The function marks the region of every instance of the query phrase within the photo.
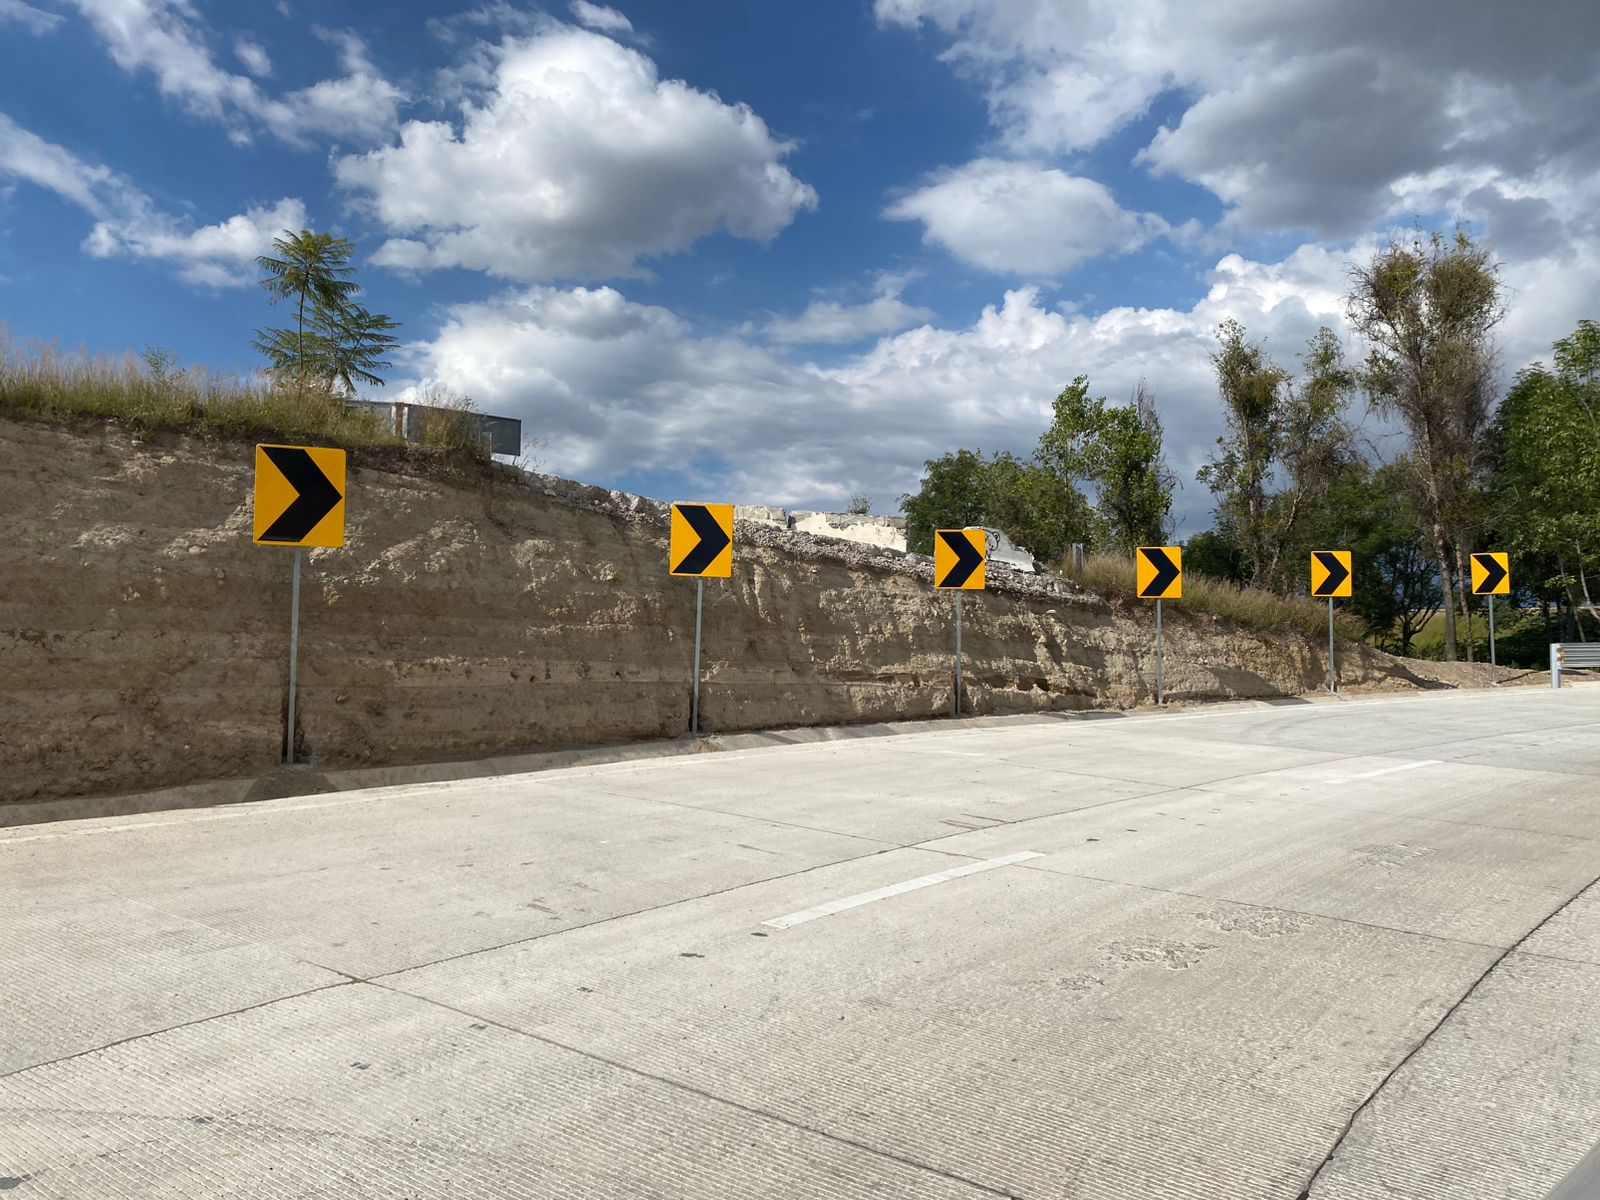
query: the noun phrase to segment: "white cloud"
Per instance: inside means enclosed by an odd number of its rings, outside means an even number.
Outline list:
[[[1126,253],[1166,230],[1161,220],[1121,209],[1108,189],[1096,181],[1026,162],[980,159],[935,175],[919,189],[891,205],[884,214],[892,219],[922,221],[926,240],[939,245],[967,263],[992,271],[1037,277],[1054,277],[1106,252]]]
[[[881,511],[891,511],[899,494],[916,488],[923,460],[960,447],[1030,452],[1048,421],[1052,398],[1078,373],[1088,374],[1094,392],[1125,399],[1142,378],[1156,392],[1172,465],[1183,485],[1177,501],[1184,536],[1210,525],[1211,496],[1193,478],[1221,431],[1210,355],[1219,323],[1237,318],[1291,370],[1309,337],[1323,324],[1342,332],[1347,263],[1370,256],[1379,241],[1370,238],[1338,248],[1307,244],[1274,264],[1227,254],[1210,271],[1208,293],[1191,307],[1119,307],[1094,315],[1056,311],[1032,288],[1013,288],[964,327],[921,326],[879,340],[831,369],[800,364],[739,334],[708,335],[666,308],[632,302],[614,288],[534,287],[452,307],[437,337],[408,346],[407,359],[420,380],[439,380],[470,394],[488,411],[521,417],[528,432],[548,438],[547,469],[595,482],[634,472],[685,471],[698,490],[742,501],[813,507],[842,505],[853,493],[871,494]],[[1518,300],[1502,339],[1506,375],[1548,351],[1549,340],[1571,329],[1600,284],[1600,253],[1589,251],[1507,273]]]
[[[1600,106],[1600,77],[1593,69],[1593,48],[1600,40],[1600,4],[1571,0],[1528,8],[1492,0],[1458,0],[1442,22],[1433,6],[1374,0],[1284,0],[1271,4],[1198,5],[1185,0],[876,0],[877,19],[886,26],[929,26],[948,40],[947,61],[983,89],[1000,139],[1015,155],[1061,155],[1094,146],[1147,112],[1154,98],[1166,93],[1183,106],[1182,115],[1153,138],[1141,157],[1147,167],[1205,185],[1231,207],[1231,224],[1256,230],[1309,229],[1337,239],[1417,213],[1414,181],[1426,177],[1431,211],[1481,218],[1497,197],[1580,197],[1568,210],[1593,213],[1600,148],[1591,114]],[[1499,220],[1508,231],[1546,214],[1498,206]]]
[[[0,177],[11,177],[51,190],[86,211],[95,222],[83,245],[84,251],[96,257],[126,256],[167,262],[188,282],[215,287],[246,284],[255,277],[254,258],[268,249],[274,236],[286,228],[302,228],[306,223],[306,210],[298,199],[284,198],[269,206],[253,206],[244,213],[199,229],[157,209],[148,196],[126,179],[102,165],[85,162],[62,147],[42,139],[0,113]]]
[[[0,25],[11,23],[19,24],[33,34],[40,35],[53,31],[60,25],[63,19],[60,15],[39,9],[20,0],[0,0]]]
[[[234,46],[235,55],[251,74],[258,77],[266,77],[272,73],[271,61],[266,51],[259,43],[242,36],[235,39]]]
[[[266,95],[254,79],[224,70],[214,59],[191,0],[69,0],[81,11],[116,63],[130,74],[149,70],[161,92],[196,116],[223,124],[234,142],[249,142],[254,127],[262,126],[290,145],[306,145],[310,134],[332,135],[353,141],[371,142],[386,136],[395,126],[402,93],[380,76],[366,55],[364,44],[352,34],[315,29],[315,33],[336,45],[345,74],[278,97]],[[257,74],[267,58],[259,46],[244,41],[235,46],[247,68]],[[253,46],[260,56],[254,63],[244,46]]]
[[[96,257],[121,256],[165,261],[177,267],[180,276],[188,282],[211,287],[239,286],[250,283],[259,276],[254,259],[271,247],[272,239],[286,229],[297,230],[306,227],[308,217],[300,200],[285,198],[270,206],[254,206],[219,223],[196,229],[187,229],[169,217],[144,210],[97,223],[84,243],[86,251]]]
[[[591,3],[587,0],[572,0],[570,11],[581,24],[605,33],[630,33],[634,30],[631,21],[623,14],[615,9],[602,5]]]
[[[396,236],[374,255],[374,263],[409,269],[465,267],[515,279],[620,276],[639,273],[637,259],[685,250],[698,239],[721,229],[739,238],[769,240],[815,202],[815,193],[781,164],[790,147],[773,136],[756,113],[679,82],[660,79],[651,60],[600,35],[558,26],[533,38],[507,38],[498,51],[487,95],[467,103],[460,131],[445,122],[411,121],[402,128],[398,145],[338,159],[334,169],[341,185],[363,194],[372,216]]]
[[[932,310],[909,304],[901,297],[906,277],[886,274],[879,277],[871,299],[855,304],[830,299],[813,301],[797,316],[774,316],[759,328],[768,340],[782,344],[799,345],[844,344],[899,331],[934,317]]]

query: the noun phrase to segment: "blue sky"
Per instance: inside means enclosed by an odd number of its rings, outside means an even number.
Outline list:
[[[1499,252],[1513,299],[1501,346],[1510,372],[1594,310],[1600,158],[1592,48],[1600,37],[1600,5],[1557,0],[1520,14],[1487,0],[1403,9],[1374,3],[1239,5],[1210,17],[1174,0],[825,0],[800,5],[654,0],[624,6],[167,0],[0,0],[0,317],[12,335],[116,352],[159,344],[186,361],[249,372],[253,328],[279,319],[255,284],[251,260],[286,223],[336,231],[356,242],[368,304],[405,322],[388,396],[447,387],[524,421],[544,470],[653,493],[830,508],[861,492],[889,511],[928,457],[962,445],[1027,452],[1045,424],[1052,395],[1079,372],[1113,398],[1146,381],[1162,406],[1185,534],[1205,526],[1209,502],[1192,477],[1219,430],[1206,358],[1217,323],[1236,317],[1288,364],[1320,323],[1341,330],[1344,270],[1396,229],[1464,221]]]

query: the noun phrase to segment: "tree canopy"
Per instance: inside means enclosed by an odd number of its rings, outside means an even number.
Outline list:
[[[392,331],[400,325],[385,314],[371,312],[354,299],[361,292],[350,263],[355,248],[347,239],[306,229],[295,232],[286,230],[273,241],[274,254],[258,256],[257,265],[265,272],[260,284],[274,303],[289,301],[296,307],[293,327],[264,327],[257,330],[253,345],[267,358],[270,370],[302,391],[309,385],[331,394],[354,395],[358,384],[382,386],[384,381],[376,372],[391,365],[385,356],[399,343]]]

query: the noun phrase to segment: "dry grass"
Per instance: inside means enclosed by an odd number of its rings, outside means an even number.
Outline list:
[[[1287,598],[1259,589],[1241,586],[1188,571],[1183,578],[1183,598],[1170,602],[1188,611],[1201,612],[1260,632],[1296,632],[1312,638],[1326,638],[1327,607],[1324,601]],[[1060,570],[1085,588],[1112,599],[1136,601],[1135,566],[1132,556],[1094,555],[1087,558],[1082,571],[1074,571],[1066,564]],[[1363,631],[1359,622],[1336,612],[1336,630],[1342,637],[1359,641]]]
[[[0,414],[54,420],[88,417],[115,420],[144,434],[160,430],[320,441],[348,447],[375,446],[406,447],[406,443],[372,413],[348,407],[340,398],[315,389],[298,390],[263,376],[245,378],[215,374],[203,368],[176,369],[160,361],[133,355],[111,356],[63,351],[54,344],[17,345],[0,329]],[[423,444],[486,459],[488,455],[465,408],[460,407],[427,426]]]

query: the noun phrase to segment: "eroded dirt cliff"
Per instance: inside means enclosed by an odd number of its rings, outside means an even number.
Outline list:
[[[350,454],[347,545],[304,553],[297,746],[326,767],[425,760],[683,734],[689,721],[694,585],[665,572],[666,509],[650,501],[521,473],[357,451]],[[61,426],[0,419],[0,801],[139,789],[269,771],[281,758],[292,551],[251,544],[251,443],[163,436],[143,441],[117,425]],[[702,725],[712,731],[931,716],[952,710],[953,599],[933,591],[926,560],[741,522],[732,579],[706,585]],[[965,601],[965,706],[976,712],[1135,706],[1153,699],[1154,663],[1148,606],[1116,606],[1059,580],[990,570],[990,590]],[[1264,635],[1225,626],[1167,605],[1166,683],[1177,699],[1295,695],[1321,686],[1325,649],[1295,634]],[[1412,663],[1351,645],[1341,649],[1343,682],[1351,688],[1477,681],[1472,669]]]

